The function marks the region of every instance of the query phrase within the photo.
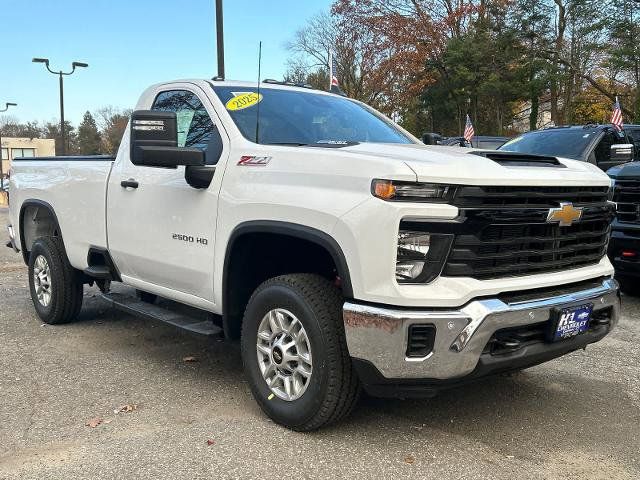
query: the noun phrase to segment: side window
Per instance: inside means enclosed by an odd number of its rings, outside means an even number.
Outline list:
[[[600,141],[596,147],[595,150],[596,161],[598,165],[600,165],[611,160],[611,146],[615,143],[617,143],[616,139],[613,133],[607,132]]]
[[[206,154],[206,164],[216,164],[222,151],[222,141],[219,133],[204,106],[195,93],[183,90],[164,91],[157,95],[151,110],[170,111],[175,112],[177,117],[178,147],[192,147],[202,149]]]

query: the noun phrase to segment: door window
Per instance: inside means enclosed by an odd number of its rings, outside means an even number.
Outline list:
[[[172,90],[159,93],[152,106],[152,110],[167,111],[175,112],[177,117],[178,147],[190,147],[199,148],[206,152],[206,164],[216,164],[222,149],[222,141],[217,128],[197,95],[189,91],[183,90]]]

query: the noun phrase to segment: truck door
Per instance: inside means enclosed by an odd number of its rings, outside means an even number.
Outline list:
[[[219,188],[223,171],[215,172],[209,188],[196,190],[185,182],[185,166],[174,169],[135,165],[130,160],[127,145],[121,151],[122,160],[115,166],[109,180],[107,206],[107,221],[109,250],[124,282],[144,290],[188,302],[187,297],[171,295],[176,291],[213,302],[213,277],[215,230]],[[213,119],[217,117],[202,91],[195,86],[185,86],[184,88],[161,91],[155,97],[151,109],[177,112],[178,147],[184,146],[201,148],[205,151],[206,163],[214,169],[219,160],[228,154],[228,139],[223,129],[218,129]]]

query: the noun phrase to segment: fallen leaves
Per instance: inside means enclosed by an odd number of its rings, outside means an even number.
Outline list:
[[[183,362],[188,363],[195,363],[199,361],[199,360],[197,357],[193,356],[187,356],[183,358]]]
[[[404,458],[404,462],[408,464],[413,464],[415,462],[415,458],[413,456],[409,455]]]
[[[95,417],[87,421],[85,425],[91,428],[96,428],[96,427],[104,422],[104,419],[99,417]]]
[[[215,443],[215,441],[210,439],[207,440],[207,445],[210,446],[214,445]]]
[[[116,414],[125,413],[129,413],[134,411],[138,408],[136,404],[127,404],[122,406],[118,409],[115,409],[114,412]]]

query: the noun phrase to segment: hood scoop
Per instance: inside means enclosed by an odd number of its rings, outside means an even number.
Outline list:
[[[540,167],[567,168],[556,157],[530,154],[516,152],[500,151],[474,151],[469,153],[487,158],[503,166],[528,167]]]

